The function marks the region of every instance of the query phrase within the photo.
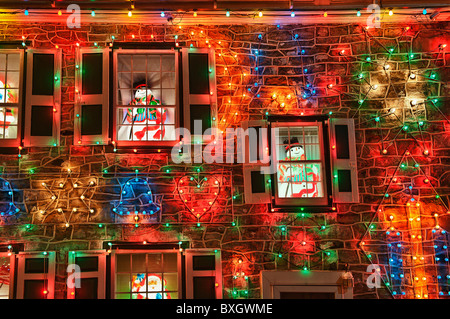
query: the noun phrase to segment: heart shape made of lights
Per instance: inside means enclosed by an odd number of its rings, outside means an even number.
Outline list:
[[[211,177],[204,177],[191,175],[187,175],[182,177],[178,180],[177,189],[181,200],[189,211],[198,218],[199,217],[210,210],[218,198],[220,190],[220,183],[218,179],[213,176]]]

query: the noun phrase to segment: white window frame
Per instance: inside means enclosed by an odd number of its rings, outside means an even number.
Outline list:
[[[44,146],[51,147],[55,145],[60,146],[61,115],[61,86],[62,78],[61,73],[62,57],[62,53],[60,49],[56,50],[52,49],[31,49],[27,51],[27,79],[26,94],[25,119],[24,146]],[[52,96],[48,96],[32,95],[33,73],[33,54],[54,54],[54,75],[59,80],[54,82],[54,90]],[[31,136],[31,120],[32,106],[35,105],[40,105],[47,106],[52,105],[56,112],[53,112],[53,132],[52,136]]]
[[[111,290],[111,299],[115,299],[116,290],[116,256],[119,254],[140,254],[173,253],[177,253],[178,292],[178,299],[183,299],[182,286],[183,273],[182,272],[182,255],[180,251],[171,249],[153,250],[152,249],[140,250],[116,249],[111,252],[111,286],[110,284]]]
[[[261,295],[262,299],[279,299],[282,292],[330,292],[335,294],[335,299],[353,299],[353,286],[346,287],[344,283],[343,276],[345,272],[341,271],[261,271]]]
[[[75,114],[74,133],[74,145],[96,145],[98,141],[101,144],[105,145],[109,143],[108,135],[109,131],[109,71],[110,67],[109,60],[109,48],[102,49],[100,48],[83,48],[77,49],[76,56],[76,64],[79,68],[75,70],[75,88],[79,92],[75,91],[75,103],[74,110]],[[102,61],[103,65],[103,72],[102,76],[103,80],[102,85],[102,94],[92,95],[82,95],[82,86],[83,54],[88,54],[90,53],[102,53],[103,57]],[[82,106],[86,104],[89,105],[102,105],[102,135],[81,135]],[[75,115],[79,114],[79,118]]]
[[[179,53],[175,49],[122,49],[120,48],[113,51],[113,82],[114,80],[113,89],[113,141],[120,146],[156,146],[154,147],[163,146],[161,147],[168,146],[172,147],[178,143],[179,143],[179,136],[176,135],[174,141],[167,140],[155,141],[128,141],[118,140],[118,107],[123,107],[118,104],[118,54],[143,55],[147,55],[152,54],[156,55],[165,54],[173,54],[175,58],[175,121],[174,125],[176,130],[179,126],[180,110],[179,93],[180,95],[179,82],[180,71],[179,66]],[[165,105],[161,105],[162,109]]]
[[[48,293],[46,299],[54,299],[55,288],[55,284],[56,252],[52,251],[45,254],[42,252],[21,252],[17,255],[18,263],[17,288],[17,299],[24,299],[24,284],[25,280],[47,280],[47,289]],[[48,273],[26,274],[25,271],[25,260],[30,258],[47,258],[48,266]]]
[[[8,299],[13,299],[14,287],[15,282],[14,281],[15,275],[14,277],[15,271],[15,266],[16,258],[14,253],[10,252],[0,252],[0,257],[9,257],[10,259],[10,279],[9,292]]]
[[[275,200],[275,206],[327,206],[329,202],[328,201],[329,191],[327,188],[328,174],[326,167],[326,156],[324,148],[324,139],[323,122],[319,121],[310,122],[271,122],[271,129],[272,157],[274,161],[275,168],[278,167],[276,144],[275,128],[290,127],[298,127],[311,126],[318,127],[318,131],[321,156],[320,162],[321,162],[322,181],[323,189],[323,197],[315,198],[311,197],[297,198],[280,198],[278,195],[278,172],[274,174],[273,183],[276,183],[274,188],[275,192],[274,196]],[[311,162],[317,163],[320,160],[311,160]],[[307,160],[302,163],[306,163],[310,162]]]
[[[217,87],[215,74],[216,70],[215,63],[215,53],[214,49],[206,48],[182,48],[183,82],[183,105],[184,127],[190,131],[191,135],[191,143],[200,143],[205,144],[210,142],[213,135],[195,135],[193,130],[190,126],[190,106],[195,104],[206,105],[210,105],[211,123],[211,129],[213,133],[217,127]],[[209,94],[190,94],[189,71],[189,53],[209,54],[208,55],[209,73],[209,88],[210,90]]]
[[[222,267],[221,258],[221,251],[219,250],[215,251],[210,249],[185,249],[186,256],[186,299],[194,299],[193,282],[193,277],[215,277],[215,285],[216,299],[223,299]],[[193,256],[210,256],[214,254],[215,260],[215,270],[193,270]]]
[[[19,147],[22,139],[22,126],[23,128],[22,119],[22,114],[23,94],[24,96],[23,87],[23,78],[25,70],[24,69],[24,50],[18,49],[0,49],[0,54],[15,54],[20,53],[19,88],[18,103],[0,103],[0,107],[16,107],[18,112],[17,125],[17,137],[14,139],[0,139],[1,147]],[[4,127],[0,127],[1,130]],[[6,88],[6,82],[5,85]]]
[[[97,278],[97,299],[105,299],[106,270],[106,250],[97,250],[93,251],[73,251],[69,252],[68,261],[68,265],[76,264],[76,257],[98,257],[98,271],[86,272],[79,272],[80,279],[87,278]],[[67,286],[67,299],[74,299],[77,297],[75,295],[76,291],[75,287],[71,287]]]

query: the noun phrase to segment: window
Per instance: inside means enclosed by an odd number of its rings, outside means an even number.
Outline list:
[[[15,258],[13,253],[0,253],[0,299],[12,299],[13,291],[14,283],[13,285],[14,274],[15,262]]]
[[[20,129],[22,94],[23,55],[23,51],[15,50],[0,50],[0,142],[1,146],[5,147],[20,146]]]
[[[186,251],[186,270],[187,292],[186,290],[187,299],[222,299],[222,282],[221,259],[220,251],[216,251],[207,249],[190,249]]]
[[[80,272],[80,287],[68,286],[67,293],[67,299],[105,299],[105,281],[106,259],[106,251],[102,250],[100,251],[74,251],[69,253],[69,265],[78,265]]]
[[[172,145],[178,139],[175,135],[175,129],[178,122],[178,55],[172,50],[117,50],[114,55],[115,95],[115,140],[121,145]]]
[[[276,166],[275,193],[275,198],[276,204],[283,205],[303,204],[324,205],[328,203],[326,181],[327,176],[325,166],[324,148],[323,139],[323,127],[321,122],[278,122],[272,124],[272,152]]]
[[[112,253],[112,288],[113,298],[120,299],[176,299],[181,298],[181,254],[175,250],[152,251],[129,251],[125,250]]]
[[[242,152],[245,156],[243,171],[245,202],[249,204],[271,203],[273,198],[275,206],[292,207],[300,206],[321,207],[329,206],[332,202],[337,203],[354,203],[359,201],[356,159],[355,129],[353,119],[339,118],[328,119],[324,116],[307,116],[303,117],[281,116],[274,116],[265,121],[245,121],[241,124],[243,129],[248,130]],[[256,134],[253,139],[252,143],[248,137]],[[264,133],[267,126],[270,134]],[[255,129],[252,134],[250,128]],[[271,151],[269,155],[269,143]]]
[[[55,273],[55,252],[21,252],[18,256],[18,266],[17,289],[17,299],[54,299]]]

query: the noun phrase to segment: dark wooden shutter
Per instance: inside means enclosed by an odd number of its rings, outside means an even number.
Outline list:
[[[337,119],[330,119],[330,134],[331,156],[333,184],[333,201],[337,203],[352,203],[359,202],[359,198],[357,172],[357,167],[354,119]]]
[[[27,50],[27,86],[26,111],[24,146],[58,146],[60,142],[61,101],[61,50]]]
[[[75,96],[76,100],[75,109],[75,124],[74,141],[75,145],[85,145],[108,144],[109,102],[109,49],[100,49],[82,48],[77,51],[76,58],[76,69]]]
[[[194,130],[194,122],[197,120],[202,122],[202,135],[206,129],[217,127],[217,95],[215,73],[215,57],[213,49],[203,48],[182,48],[183,82],[183,97],[184,127],[191,131],[192,138],[192,142],[196,142],[203,138]],[[208,142],[211,137],[205,135],[202,142]]]

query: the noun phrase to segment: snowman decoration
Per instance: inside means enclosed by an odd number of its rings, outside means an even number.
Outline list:
[[[125,117],[123,123],[127,122],[133,125],[135,124],[140,126],[144,124],[145,126],[140,131],[135,131],[134,135],[138,140],[142,140],[146,133],[151,134],[150,139],[159,140],[163,138],[165,134],[164,125],[160,125],[166,122],[166,111],[159,108],[148,108],[144,107],[135,109],[129,108]],[[161,105],[160,101],[156,99],[151,89],[147,87],[146,81],[141,81],[134,84],[135,90],[134,98],[130,103],[130,105],[140,105],[144,106],[155,105]],[[129,133],[129,139],[132,140],[132,128]]]
[[[306,180],[311,181],[320,181],[317,167],[315,165],[305,166],[305,164],[297,163],[290,163],[288,164],[279,164],[278,168],[279,182],[279,196],[285,198],[312,197],[318,197],[319,193],[317,183],[306,183]],[[303,147],[300,144],[297,137],[294,137],[290,140],[285,140],[282,144],[287,144],[284,151],[286,151],[284,161],[289,161],[289,162],[306,160]]]

